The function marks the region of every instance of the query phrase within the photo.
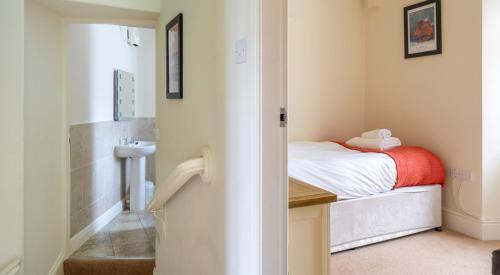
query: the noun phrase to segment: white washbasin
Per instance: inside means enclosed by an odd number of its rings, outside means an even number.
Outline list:
[[[124,145],[119,145],[115,146],[115,152],[118,157],[123,158],[138,158],[153,154],[156,150],[156,146],[155,142],[137,141],[139,142],[136,142]]]
[[[130,187],[130,209],[133,211],[141,211],[145,209],[146,205],[145,196],[146,164],[146,156],[153,154],[156,150],[156,146],[155,142],[139,141],[127,144],[115,146],[115,154],[121,158],[126,158],[127,165],[126,166],[126,175],[127,183]]]

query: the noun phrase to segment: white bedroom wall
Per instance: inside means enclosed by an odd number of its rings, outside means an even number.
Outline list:
[[[364,6],[362,0],[347,1],[343,0],[288,0],[289,22],[288,66],[289,70],[288,86],[290,123],[289,124],[289,137],[291,141],[306,140],[329,140],[333,139],[344,141],[351,137],[359,135],[364,129],[365,109],[365,29]]]
[[[445,224],[455,230],[479,237],[481,233],[479,218],[483,215],[482,162],[482,13],[481,1],[457,0],[442,0],[442,12],[443,54],[411,59],[404,59],[403,16],[403,7],[414,4],[414,0],[399,0],[395,1],[381,1],[380,7],[367,10],[367,53],[366,129],[386,127],[391,129],[407,145],[417,145],[426,147],[442,158],[446,167],[462,168],[472,171],[472,182],[463,185],[462,198],[463,206],[469,214],[479,217],[475,219],[468,218],[460,209],[452,194],[452,181],[448,179],[444,194]]]
[[[25,138],[24,195],[24,233],[25,237],[24,248],[25,253],[24,270],[25,274],[51,274],[61,267],[64,254],[65,220],[63,216],[63,195],[65,191],[63,184],[63,157],[62,150],[65,143],[62,135],[63,129],[62,56],[62,20],[59,15],[33,1],[25,1],[25,95],[24,102],[25,106],[24,123]]]
[[[123,39],[126,35],[124,28],[122,33],[119,26],[115,25],[89,24],[68,24],[66,28],[66,37],[68,112],[69,121],[70,125],[113,120],[113,73],[115,69],[119,69],[134,73],[137,79],[136,85],[137,93],[136,99],[137,117],[155,117],[155,41],[155,29],[140,29],[142,47],[130,47]]]
[[[24,153],[24,33],[24,1],[13,0],[0,1],[0,35],[4,40],[0,45],[0,82],[3,86],[0,90],[0,125],[2,125],[2,133],[0,137],[0,141],[3,146],[3,156],[0,160],[0,207],[5,210],[2,215],[0,242],[0,271],[12,260],[23,257],[23,225]]]

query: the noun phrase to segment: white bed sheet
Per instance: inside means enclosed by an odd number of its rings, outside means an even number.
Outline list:
[[[334,142],[294,142],[289,144],[289,176],[296,179],[337,194],[338,199],[342,200],[359,198],[391,191],[396,183],[397,175],[396,165],[393,159],[385,154],[381,153],[362,153],[358,151],[348,149]]]

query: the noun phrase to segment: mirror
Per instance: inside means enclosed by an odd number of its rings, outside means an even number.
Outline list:
[[[134,74],[120,70],[115,70],[114,73],[114,120],[119,121],[131,119],[135,117],[135,81]]]

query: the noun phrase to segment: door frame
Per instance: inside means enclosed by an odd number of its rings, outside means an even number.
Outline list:
[[[261,198],[261,275],[288,275],[288,158],[287,154],[288,148],[288,131],[286,127],[280,127],[280,108],[287,108],[287,33],[288,29],[287,0],[260,0],[260,21],[259,32],[260,56],[259,60],[260,66],[261,120]]]
[[[68,108],[68,103],[69,97],[66,80],[67,80],[67,50],[65,29],[68,24],[110,24],[154,29],[156,30],[158,26],[158,20],[115,19],[76,18],[68,17],[61,20],[62,35],[60,40],[62,51],[61,55],[62,81],[61,86],[63,101],[63,117],[62,121],[63,125],[63,130],[62,135],[65,142],[62,146],[63,172],[62,178],[64,198],[63,199],[63,231],[65,234],[63,237],[63,247],[61,251],[65,259],[72,255],[83,243],[71,236],[71,208],[70,204],[71,198],[71,168],[70,145],[70,128]],[[155,47],[158,45],[155,42]],[[156,85],[156,80],[154,84]]]

